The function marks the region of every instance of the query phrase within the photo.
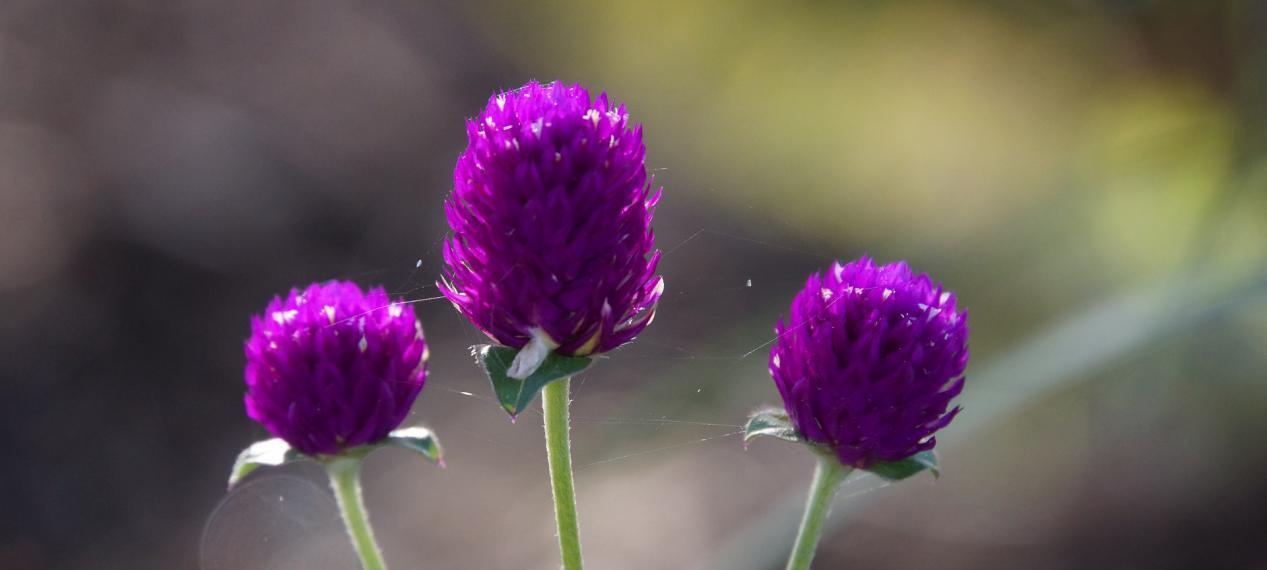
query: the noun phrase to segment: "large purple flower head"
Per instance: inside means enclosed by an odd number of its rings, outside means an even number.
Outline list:
[[[382,440],[404,420],[425,381],[428,352],[421,328],[410,305],[391,301],[380,287],[365,293],[354,283],[333,281],[309,286],[304,290],[292,289],[285,300],[275,297],[262,314],[251,317],[252,333],[245,345],[247,390],[245,400],[247,414],[292,447],[309,455],[336,454],[344,449]]]
[[[814,273],[792,302],[790,314],[778,323],[769,361],[770,371],[782,397],[790,419],[801,437],[832,450],[844,465],[865,469],[877,462],[898,461],[935,446],[934,433],[951,421],[960,408],[948,409],[950,401],[963,390],[963,372],[968,359],[966,313],[957,310],[955,296],[922,274],[915,276],[904,262],[879,266],[865,257],[847,264],[834,263],[825,274]]]
[[[497,343],[518,349],[533,341],[567,356],[606,352],[631,340],[650,323],[664,284],[655,272],[660,255],[654,248],[651,221],[660,190],[652,191],[644,163],[645,150],[640,127],[631,125],[624,105],[612,105],[604,93],[595,98],[579,85],[529,83],[520,89],[493,96],[480,116],[467,122],[468,147],[456,161],[453,192],[444,204],[452,232],[444,246],[445,278],[439,287],[459,311]]]

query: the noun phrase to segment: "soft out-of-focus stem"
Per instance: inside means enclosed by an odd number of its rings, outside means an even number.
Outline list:
[[[359,478],[361,458],[340,457],[327,462],[327,469],[342,517],[353,545],[360,559],[364,570],[387,570],[382,555],[374,537],[362,496]]]
[[[581,548],[570,451],[569,424],[569,399],[570,377],[548,383],[542,390],[542,398],[546,444],[557,526],[561,557],[564,570],[582,570]]]
[[[819,458],[810,488],[805,510],[794,545],[786,566],[786,570],[808,570],[812,560],[822,532],[823,523],[830,511],[832,502],[840,485],[851,470],[841,465],[835,457],[824,455]]]

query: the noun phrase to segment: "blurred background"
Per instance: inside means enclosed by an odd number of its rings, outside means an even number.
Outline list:
[[[301,464],[258,474],[230,495],[223,485],[237,451],[267,434],[242,412],[242,349],[250,315],[291,286],[338,277],[384,286],[417,304],[432,347],[431,376],[409,422],[432,425],[448,448],[446,471],[401,452],[377,453],[365,467],[367,501],[392,568],[557,568],[539,414],[510,424],[466,350],[484,340],[437,294],[444,199],[465,126],[496,90],[557,78],[608,91],[645,125],[650,166],[665,192],[655,224],[668,288],[653,327],[575,381],[575,459],[587,562],[597,569],[770,569],[782,567],[814,460],[800,447],[761,440],[745,451],[736,433],[750,409],[779,400],[765,368],[773,324],[809,271],[868,252],[885,261],[905,259],[957,291],[971,314],[973,356],[961,416],[941,437],[942,474],[893,486],[862,476],[845,484],[816,568],[1267,568],[1267,373],[1267,6],[1260,2],[1117,1],[1003,2],[662,1],[523,5],[448,1],[4,0],[0,16],[0,569],[348,569],[356,566],[319,467]]]

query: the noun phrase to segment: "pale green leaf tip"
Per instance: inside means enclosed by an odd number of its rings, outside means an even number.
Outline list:
[[[235,465],[228,480],[227,487],[230,491],[244,478],[256,469],[260,465],[253,463],[247,463],[240,465]]]
[[[436,435],[428,428],[419,426],[394,430],[384,443],[412,451],[435,463],[441,467],[445,467],[443,456],[443,449]]]
[[[242,451],[235,460],[228,482],[228,489],[232,490],[242,479],[262,466],[278,466],[297,459],[301,457],[283,440],[278,437],[254,443]]]
[[[916,460],[920,462],[934,477],[936,479],[940,479],[940,472],[938,458],[935,452],[930,450],[916,455]]]
[[[749,417],[744,428],[743,442],[745,447],[753,439],[760,436],[773,437],[787,441],[799,442],[801,439],[792,425],[785,410],[775,407],[769,407],[755,410]]]

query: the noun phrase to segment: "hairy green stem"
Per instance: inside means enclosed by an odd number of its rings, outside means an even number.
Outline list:
[[[822,455],[819,459],[810,488],[804,513],[793,548],[786,567],[787,570],[808,570],[815,553],[822,531],[823,523],[830,511],[832,502],[840,485],[852,470],[843,466],[834,456]]]
[[[339,457],[328,462],[326,466],[342,517],[353,545],[360,559],[364,570],[387,570],[370,525],[362,496],[359,478],[361,458]]]
[[[547,452],[557,526],[560,551],[564,570],[582,570],[582,560],[571,459],[569,432],[569,397],[570,377],[547,383],[542,392],[542,399]]]

